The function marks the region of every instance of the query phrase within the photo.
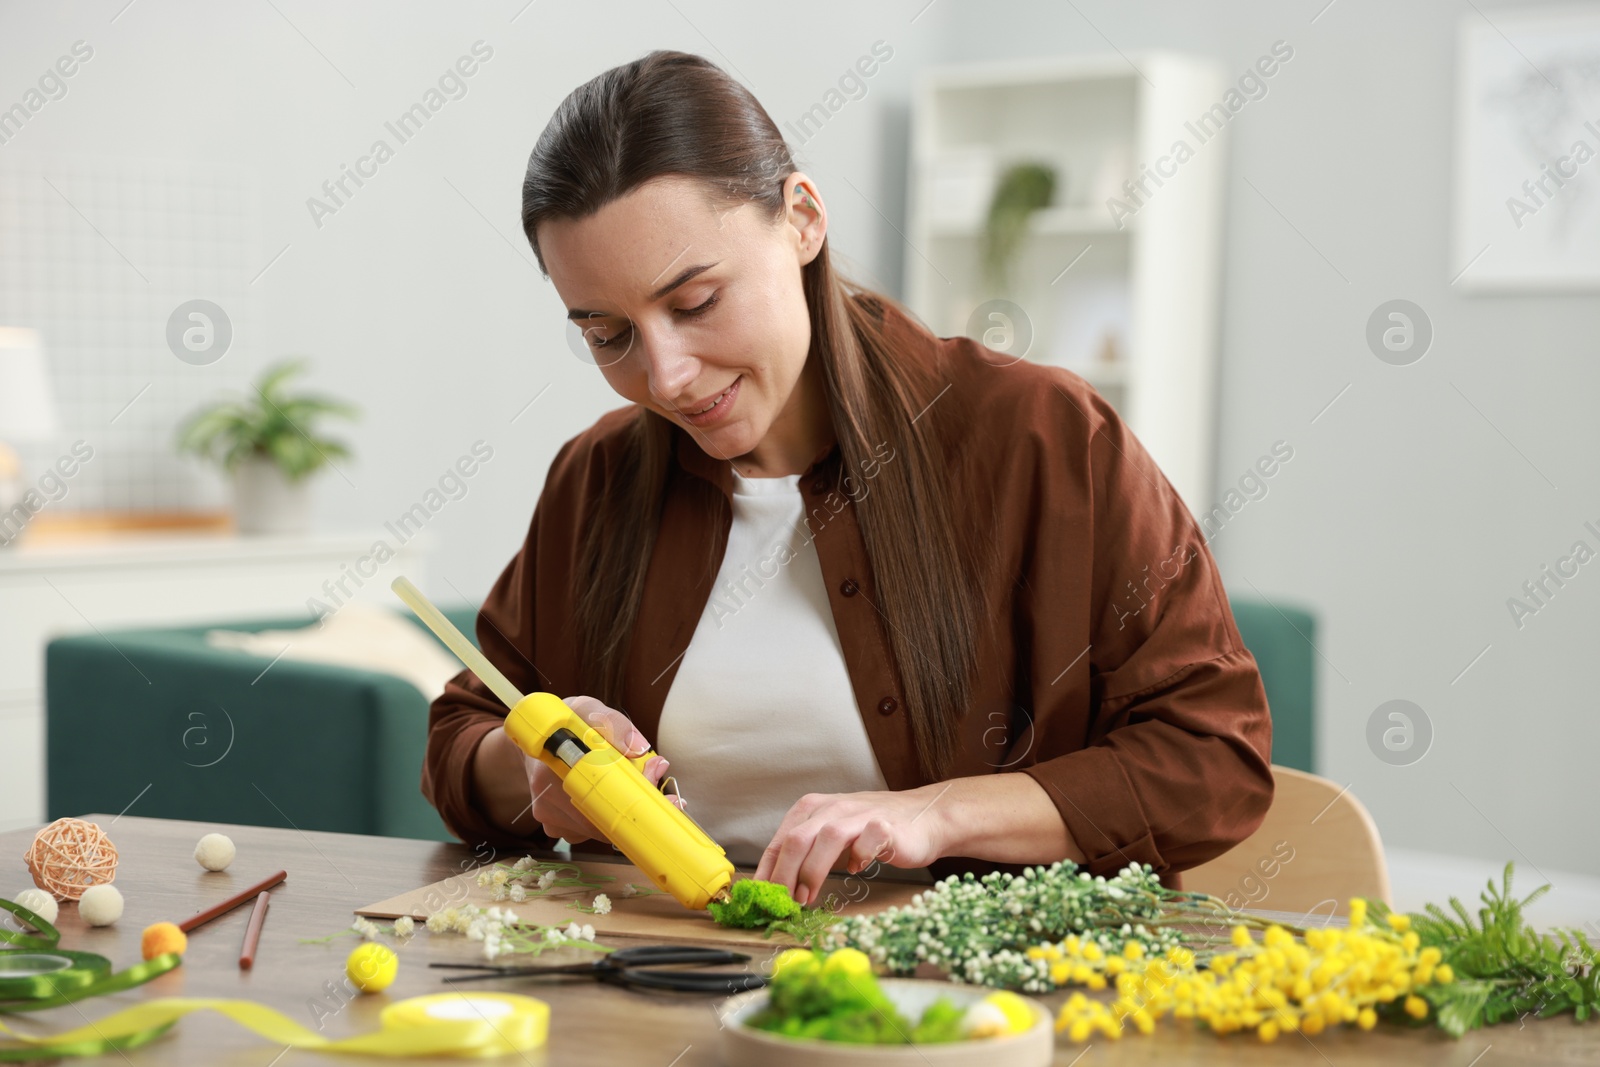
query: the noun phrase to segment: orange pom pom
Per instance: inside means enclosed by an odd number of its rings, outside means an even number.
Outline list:
[[[187,947],[187,938],[183,931],[175,924],[170,922],[158,922],[146,928],[143,932],[141,940],[141,950],[143,958],[147,961],[164,954],[170,953],[183,954]]]

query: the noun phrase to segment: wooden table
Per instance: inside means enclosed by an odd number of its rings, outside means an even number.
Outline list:
[[[380,1008],[394,1000],[443,990],[438,972],[424,966],[432,960],[478,960],[480,946],[464,939],[419,934],[400,950],[400,976],[385,994],[362,996],[343,1005],[329,993],[342,982],[344,958],[357,943],[353,936],[321,944],[300,944],[296,939],[323,936],[349,926],[355,908],[437,880],[492,859],[462,845],[267,828],[88,814],[111,836],[121,855],[116,884],[126,899],[126,912],[112,928],[88,928],[71,905],[61,908],[63,947],[101,953],[120,968],[139,961],[139,933],[151,922],[182,919],[281,867],[289,879],[275,890],[254,970],[240,971],[236,962],[250,909],[245,906],[192,933],[184,965],[136,990],[28,1016],[59,1032],[148,998],[163,996],[242,997],[264,1003],[335,1039],[378,1029]],[[1239,1035],[1224,1039],[1165,1021],[1152,1037],[1130,1036],[1083,1046],[1058,1039],[1057,1065],[1304,1063],[1310,1065],[1444,1064],[1483,1067],[1517,1064],[1600,1063],[1600,1023],[1574,1025],[1569,1017],[1479,1031],[1457,1042],[1432,1031],[1327,1032],[1312,1039],[1289,1033],[1270,1045]],[[530,992],[553,1007],[549,1046],[541,1052],[499,1061],[532,1065],[625,1064],[631,1067],[693,1067],[720,1064],[716,1000],[635,992],[591,983],[528,987],[501,981],[483,987]],[[336,1063],[378,1062],[367,1058],[287,1051],[211,1013],[182,1018],[171,1033],[142,1049],[99,1058],[107,1063],[241,1065]],[[22,859],[33,831],[0,833],[0,892],[10,897],[31,883]],[[232,867],[222,874],[206,873],[192,860],[193,847],[203,832],[227,832],[239,849]],[[1067,995],[1059,993],[1039,998],[1054,1009]]]

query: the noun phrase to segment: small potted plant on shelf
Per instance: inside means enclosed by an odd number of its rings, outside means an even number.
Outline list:
[[[1000,294],[1006,290],[1013,261],[1027,233],[1030,216],[1035,212],[1051,205],[1056,191],[1057,173],[1054,167],[1043,163],[1024,162],[1012,165],[1003,172],[994,192],[985,222],[983,268],[984,280],[993,293]]]
[[[345,443],[322,435],[318,424],[326,417],[356,418],[356,407],[326,395],[285,392],[285,383],[305,369],[305,360],[284,360],[266,369],[253,387],[253,396],[218,401],[193,413],[178,430],[178,452],[197,455],[220,465],[233,478],[237,527],[242,534],[299,534],[309,530],[309,482],[311,474],[351,454]]]

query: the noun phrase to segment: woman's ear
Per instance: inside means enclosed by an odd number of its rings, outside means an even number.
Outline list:
[[[810,262],[819,252],[826,234],[827,222],[825,207],[812,181],[802,173],[796,171],[786,183],[787,211],[788,222],[797,235],[797,247],[802,265]]]

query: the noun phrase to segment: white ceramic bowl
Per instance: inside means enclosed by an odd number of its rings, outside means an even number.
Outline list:
[[[735,996],[722,1004],[722,1057],[729,1067],[887,1067],[926,1067],[943,1064],[972,1064],[975,1056],[1008,1067],[1047,1067],[1053,1059],[1054,1032],[1051,1013],[1039,1002],[1024,997],[1035,1014],[1035,1024],[1023,1033],[1010,1036],[928,1044],[876,1046],[786,1037],[747,1026],[746,1021],[768,1004],[768,990],[759,989]],[[963,1009],[982,999],[991,989],[939,981],[910,979],[879,979],[880,988],[908,1019],[915,1020],[941,995]]]

